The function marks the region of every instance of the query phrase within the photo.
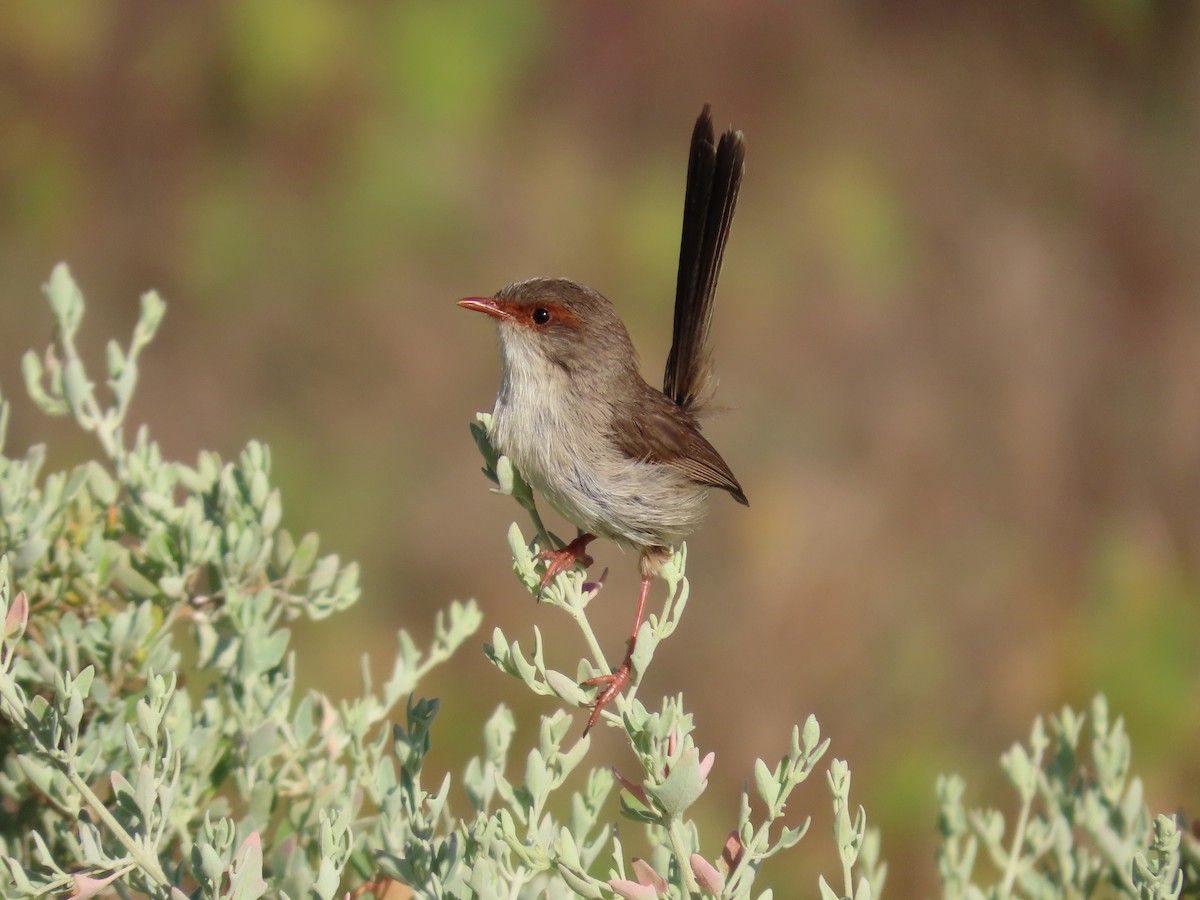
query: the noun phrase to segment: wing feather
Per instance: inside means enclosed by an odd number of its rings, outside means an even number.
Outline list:
[[[654,391],[648,385],[645,400],[614,420],[612,435],[617,445],[627,457],[674,467],[696,483],[726,490],[740,503],[748,506],[748,501],[738,481],[720,454],[701,434],[693,418],[664,395]]]

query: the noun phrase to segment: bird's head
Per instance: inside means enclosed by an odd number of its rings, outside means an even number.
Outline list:
[[[594,384],[612,377],[627,377],[631,371],[636,373],[636,355],[626,329],[609,301],[596,291],[567,279],[557,278],[538,278],[508,285],[490,298],[472,297],[458,301],[459,306],[484,313],[496,319],[506,368],[537,372],[540,366],[556,366],[569,375],[585,377]]]

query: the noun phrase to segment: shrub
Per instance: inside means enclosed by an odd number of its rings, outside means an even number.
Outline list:
[[[415,694],[423,675],[450,657],[482,624],[475,603],[452,603],[436,617],[432,645],[423,651],[401,630],[389,679],[376,687],[364,659],[362,695],[336,703],[319,691],[297,693],[289,622],[333,616],[358,600],[357,567],[320,552],[315,534],[296,539],[282,526],[282,498],[270,481],[270,450],[252,441],[234,463],[205,451],[193,465],[165,460],[144,426],[129,440],[124,427],[142,352],[163,319],[164,303],[147,293],[129,345],[107,344],[107,403],[102,403],[75,348],[84,302],[66,267],[58,266],[45,289],[58,334],[44,357],[26,354],[23,371],[30,394],[42,411],[70,417],[99,441],[100,459],[44,476],[44,447],[0,463],[0,893],[14,899],[47,895],[258,898],[383,895],[403,884],[420,897],[751,897],[763,862],[803,839],[809,822],[783,823],[789,794],[814,772],[830,746],[813,717],[793,729],[777,765],[757,761],[727,835],[703,839],[689,812],[706,787],[714,756],[697,748],[682,695],[660,699],[650,709],[638,698],[638,681],[687,608],[689,589],[682,546],[664,570],[669,600],[640,633],[631,684],[601,720],[623,733],[632,755],[626,774],[584,766],[590,743],[566,711],[590,702],[579,681],[610,670],[587,618],[588,603],[603,586],[574,571],[560,576],[542,595],[579,627],[591,654],[569,674],[552,667],[539,630],[524,646],[495,628],[484,652],[495,665],[535,694],[558,698],[564,707],[541,718],[536,738],[517,743],[514,717],[503,705],[483,724],[480,749],[460,777],[469,809],[456,815],[448,805],[450,776],[431,786],[421,781],[439,703]],[[1168,818],[1149,819],[1138,780],[1128,778],[1128,740],[1099,699],[1092,707],[1091,768],[1077,751],[1083,719],[1068,710],[1053,721],[1054,754],[1039,721],[1028,748],[1009,751],[1004,768],[1021,796],[1020,812],[1007,846],[999,812],[965,812],[961,780],[940,780],[942,845],[938,864],[947,897],[1092,896],[1101,884],[1122,897],[1177,897],[1185,879],[1195,885],[1196,847]],[[840,878],[817,883],[822,900],[878,896],[887,872],[862,807],[850,807],[850,768],[836,758],[828,765]],[[488,416],[471,426],[490,478],[532,517],[532,542],[513,524],[508,536],[517,578],[536,592],[535,552],[551,544],[527,484],[488,441]],[[649,835],[649,858],[627,860],[611,810],[614,788],[621,817]],[[982,848],[1001,879],[985,891],[976,885]],[[0,399],[0,450],[10,411]]]

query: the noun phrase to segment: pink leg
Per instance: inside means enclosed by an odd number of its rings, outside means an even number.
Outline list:
[[[598,720],[604,707],[618,696],[627,684],[632,674],[632,658],[638,633],[644,618],[646,604],[653,577],[644,574],[642,578],[634,624],[624,660],[616,673],[594,677],[583,682],[583,686],[605,686],[594,702],[590,716],[584,730],[585,736]]]
[[[537,595],[539,599],[546,587],[560,574],[568,570],[578,562],[586,568],[592,564],[593,560],[586,552],[586,546],[596,538],[588,533],[576,538],[565,547],[561,549],[541,551],[536,558],[548,560],[548,564],[539,584]]]

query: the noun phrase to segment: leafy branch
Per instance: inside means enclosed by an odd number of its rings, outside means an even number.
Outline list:
[[[773,769],[760,759],[755,766],[756,799],[765,805],[765,813],[756,823],[748,786],[719,857],[711,861],[700,854],[701,835],[687,813],[706,789],[715,754],[702,754],[692,739],[693,716],[686,712],[682,695],[663,699],[657,711],[650,711],[638,698],[638,688],[659,644],[673,635],[688,604],[691,589],[686,575],[687,546],[681,546],[661,570],[667,597],[659,613],[650,612],[638,633],[630,685],[602,717],[623,733],[640,771],[632,778],[618,772],[622,817],[645,827],[654,850],[649,860],[624,861],[614,832],[611,867],[605,879],[576,865],[574,853],[553,841],[539,843],[535,832],[526,832],[524,841],[535,845],[546,872],[553,864],[575,892],[585,897],[609,897],[607,890],[627,898],[715,896],[735,898],[751,897],[755,879],[766,859],[797,844],[808,830],[808,819],[793,828],[782,824],[787,798],[809,776],[829,747],[814,716],[793,729],[789,751]],[[555,697],[571,708],[585,708],[592,702],[579,683],[612,671],[587,616],[588,604],[604,586],[604,575],[592,582],[578,569],[561,574],[544,590],[540,590],[539,551],[563,543],[545,529],[530,487],[507,458],[497,453],[489,441],[491,416],[480,413],[470,429],[484,459],[484,474],[496,484],[496,492],[513,497],[532,519],[535,535],[529,542],[515,523],[507,535],[515,574],[531,595],[566,613],[581,634],[591,659],[579,660],[572,676],[547,664],[547,650],[540,629],[534,628],[532,647],[527,651],[497,626],[485,651],[492,663],[539,696]],[[847,881],[847,897],[863,900],[881,891],[887,870],[878,860],[878,834],[867,830],[861,807],[856,822],[844,824],[840,816],[835,831]],[[539,758],[534,771],[570,769],[587,749],[591,738],[584,737],[565,755],[561,750]],[[844,809],[850,785],[846,763],[835,760],[829,771],[835,811]],[[539,778],[527,786],[532,811],[541,810],[554,783]],[[824,896],[835,896],[822,880]],[[564,722],[559,711],[552,721]],[[855,887],[852,872],[860,872]]]

